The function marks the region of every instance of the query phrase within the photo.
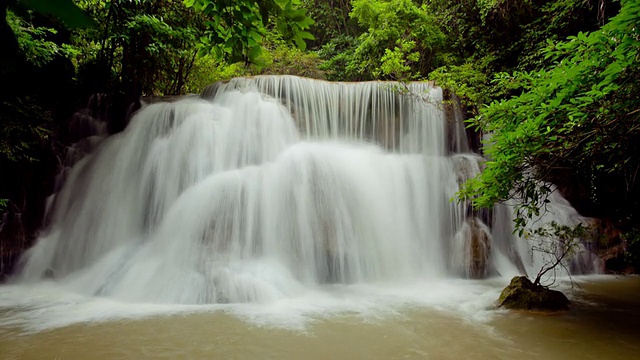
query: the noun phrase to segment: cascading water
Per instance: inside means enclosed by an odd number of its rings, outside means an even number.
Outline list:
[[[478,278],[493,274],[510,275],[540,266],[523,239],[513,239],[510,210],[505,206],[495,209],[491,220],[470,214],[468,204],[451,201],[462,182],[480,171],[478,155],[459,152],[468,150],[462,125],[444,116],[441,89],[426,83],[412,83],[405,88],[389,83],[332,83],[288,76],[269,76],[236,79],[209,87],[201,97],[146,106],[132,120],[126,131],[107,139],[69,171],[64,188],[57,194],[50,227],[26,255],[17,282],[36,281],[47,276],[76,292],[136,302],[187,303],[265,302],[290,296],[325,283],[379,283],[458,276]],[[579,215],[559,199],[553,211],[544,216],[571,225],[580,221]]]

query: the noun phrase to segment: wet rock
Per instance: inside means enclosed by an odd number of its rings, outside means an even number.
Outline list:
[[[512,279],[510,283],[502,292],[498,301],[500,307],[516,310],[556,311],[564,311],[569,309],[570,302],[564,294],[560,291],[552,290],[540,285],[535,285],[525,276],[517,276]]]
[[[470,227],[469,254],[469,267],[468,272],[469,278],[476,279],[486,278],[489,268],[489,262],[491,247],[491,238],[487,228],[478,219],[474,218],[468,221]]]
[[[465,278],[480,279],[487,277],[490,272],[491,237],[489,228],[478,218],[468,218],[463,224],[461,228],[455,235],[451,252],[451,262],[454,272]]]
[[[619,274],[632,274],[636,272],[636,270],[629,263],[626,257],[627,251],[626,243],[622,243],[606,249],[601,250],[599,255],[604,267],[604,272],[608,273]]]
[[[595,240],[593,244],[593,251],[598,255],[599,272],[618,274],[632,274],[638,270],[634,268],[634,264],[629,260],[629,245],[624,235],[610,219],[597,219],[595,218],[590,220],[589,225],[593,231],[592,235]]]

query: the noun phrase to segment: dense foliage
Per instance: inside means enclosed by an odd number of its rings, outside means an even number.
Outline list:
[[[444,47],[445,35],[437,25],[434,14],[429,12],[426,5],[421,5],[411,0],[353,0],[350,16],[357,21],[360,27],[365,30],[356,38],[351,38],[351,48],[347,56],[336,55],[326,66],[341,62],[343,74],[349,80],[394,79],[406,80],[419,78],[442,63],[442,54],[440,50]],[[335,47],[336,43],[329,45]]]
[[[492,134],[491,140],[485,149],[490,160],[481,176],[468,183],[463,195],[474,196],[477,206],[488,206],[503,199],[516,198],[522,203],[521,213],[523,218],[535,214],[544,202],[551,189],[544,181],[558,184],[564,192],[579,191],[580,201],[589,204],[591,215],[607,216],[629,224],[638,222],[639,188],[637,175],[640,168],[639,148],[640,134],[640,100],[637,96],[640,83],[639,51],[640,47],[640,3],[624,0],[621,11],[600,29],[589,33],[581,32],[561,42],[551,42],[542,54],[551,64],[538,70],[497,74],[494,85],[516,91],[518,95],[507,99],[497,100],[485,107],[474,121],[475,125]]]

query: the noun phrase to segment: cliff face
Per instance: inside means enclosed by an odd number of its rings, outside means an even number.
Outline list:
[[[640,268],[640,204],[640,182],[630,181],[625,174],[613,172],[602,176],[575,173],[565,170],[560,170],[551,174],[547,180],[557,185],[559,191],[581,215],[593,218],[594,244],[595,251],[602,260],[603,271],[609,273],[636,273]]]
[[[123,130],[131,116],[140,106],[140,101],[132,102],[102,94],[91,95],[85,106],[78,107],[76,111],[69,111],[69,106],[58,106],[54,112],[52,124],[48,124],[51,134],[47,141],[42,141],[30,161],[21,161],[13,162],[0,160],[0,168],[5,176],[0,176],[0,198],[9,199],[5,212],[0,213],[0,281],[4,280],[15,271],[15,267],[21,254],[32,245],[40,230],[47,226],[47,211],[51,206],[50,195],[56,192],[63,184],[67,169],[89,152],[106,136]],[[73,103],[73,99],[67,99],[68,103]]]
[[[0,281],[11,273],[13,268],[21,253],[32,244],[40,227],[45,210],[46,198],[51,192],[57,168],[57,158],[52,151],[44,154],[43,159],[36,163],[30,164],[26,167],[13,167],[4,163],[2,167],[12,176],[4,176],[0,186],[10,198],[7,210],[1,214],[0,233]]]

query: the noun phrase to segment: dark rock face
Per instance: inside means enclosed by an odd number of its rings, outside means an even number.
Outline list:
[[[469,277],[473,279],[481,279],[487,276],[489,268],[489,260],[491,248],[491,240],[489,235],[486,230],[482,228],[479,220],[474,218],[469,221],[471,233],[469,248],[470,255],[469,272]]]
[[[0,197],[9,199],[9,205],[5,211],[0,213],[0,283],[16,271],[16,265],[22,253],[33,244],[38,235],[38,230],[47,225],[48,197],[62,186],[67,169],[95,148],[103,138],[109,135],[109,130],[120,131],[125,127],[129,119],[140,105],[140,101],[124,104],[118,103],[105,94],[96,94],[91,96],[85,108],[79,109],[64,121],[64,111],[60,110],[55,121],[60,123],[57,129],[53,130],[55,140],[44,144],[33,157],[37,161],[25,162],[8,162],[0,160],[0,168],[10,176],[0,176]],[[115,107],[114,103],[120,107]]]
[[[0,176],[0,198],[9,198],[10,202],[4,212],[0,212],[0,283],[14,272],[16,263],[22,252],[32,245],[42,221],[46,208],[46,199],[53,187],[53,181],[57,168],[57,159],[53,154],[52,150],[43,150],[39,161],[29,163],[19,162],[1,162],[0,166],[4,175],[6,170],[7,176]]]
[[[29,235],[24,226],[21,215],[11,209],[0,216],[0,283],[12,274],[15,266],[22,252],[29,246],[33,239]]]
[[[597,238],[599,239],[597,252],[601,259],[603,264],[603,269],[605,273],[624,274],[631,274],[636,273],[637,269],[634,269],[633,265],[627,257],[628,248],[628,244],[624,236],[615,226],[611,221],[604,219],[594,219],[594,224]]]
[[[498,301],[500,307],[516,310],[558,311],[568,310],[570,302],[564,294],[560,291],[552,290],[540,285],[535,285],[525,276],[517,276],[512,279],[510,283],[502,292]]]

